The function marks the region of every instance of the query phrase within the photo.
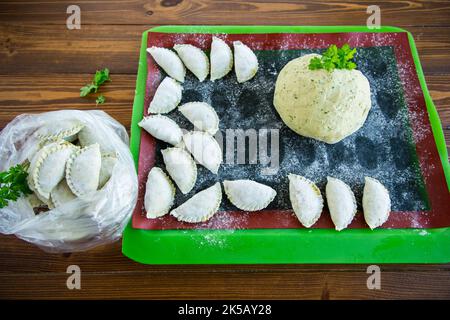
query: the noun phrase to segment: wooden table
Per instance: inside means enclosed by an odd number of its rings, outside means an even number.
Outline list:
[[[137,69],[141,33],[152,26],[167,24],[319,25],[364,25],[368,16],[365,11],[371,1],[359,1],[352,3],[337,1],[302,1],[288,0],[273,2],[260,0],[244,1],[169,0],[157,1],[126,0],[120,1],[78,1],[81,10],[81,30],[68,30],[65,23],[67,6],[78,2],[50,0],[46,1],[9,1],[0,3],[0,129],[20,113],[68,109],[95,109],[95,100],[79,98],[79,88],[90,81],[94,70],[104,67],[110,67],[113,81],[103,89],[108,101],[102,108],[129,128]],[[122,256],[120,242],[83,253],[65,254],[48,254],[33,246],[12,236],[0,236],[0,298],[203,298],[248,298],[253,299],[288,298],[338,299],[355,298],[450,298],[450,265],[382,265],[381,290],[368,290],[366,286],[366,265],[261,265],[231,266],[146,266],[135,263]],[[448,146],[450,142],[450,1],[408,1],[376,1],[381,8],[382,24],[406,28],[414,35],[429,88],[442,120]],[[66,268],[73,264],[79,265],[82,272],[81,290],[67,290],[66,285]]]

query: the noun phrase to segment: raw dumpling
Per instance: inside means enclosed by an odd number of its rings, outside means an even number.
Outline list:
[[[297,217],[302,224],[303,225],[308,228],[315,224],[320,217],[323,207],[323,199],[319,188],[311,181],[301,176],[293,174],[289,174],[289,194],[292,207]]]
[[[170,214],[175,217],[180,221],[192,223],[203,222],[208,220],[216,213],[219,208],[222,198],[222,193],[221,186],[219,182],[210,187],[204,190],[199,192],[178,207],[172,210]]]
[[[187,151],[181,148],[174,147],[172,148],[168,148],[161,151],[166,168],[170,176],[184,195],[190,192],[194,186],[197,178],[197,168],[195,162]]]
[[[170,77],[166,77],[159,85],[151,102],[150,103],[148,111],[150,113],[167,113],[171,111],[177,107],[181,100],[182,94],[182,86]]]
[[[55,207],[58,207],[62,205],[75,199],[76,199],[76,197],[72,192],[67,184],[66,180],[64,178],[51,192],[51,199]]]
[[[153,167],[150,171],[148,177],[146,185],[146,191],[144,200],[144,204],[147,218],[155,218],[160,217],[168,213],[170,209],[173,205],[175,196],[175,188],[167,175],[161,169],[157,167]]]
[[[369,177],[365,177],[365,184],[363,192],[363,200],[362,200],[364,215],[365,220],[371,229],[377,228],[387,221],[391,210],[391,203],[389,193],[387,189],[377,180]]]
[[[112,175],[113,170],[117,162],[117,158],[116,154],[112,153],[108,153],[106,154],[102,154],[101,159],[101,166],[99,178],[99,182],[98,189],[100,189],[108,182]]]
[[[330,212],[331,218],[334,224],[337,231],[345,229],[352,221],[357,211],[356,200],[354,194],[348,185],[342,181],[338,179],[330,177],[327,177],[326,194],[328,207]]]
[[[175,44],[174,49],[178,54],[178,55],[188,70],[190,70],[199,80],[201,82],[205,80],[209,72],[209,61],[207,55],[200,49],[192,45],[188,44]]]
[[[241,42],[239,41],[233,41],[234,49],[234,60],[236,77],[238,82],[241,83],[249,80],[254,77],[257,72],[258,68],[258,61],[256,56],[251,49]]]
[[[233,66],[233,54],[230,48],[224,41],[219,38],[213,36],[212,39],[211,50],[210,54],[211,66],[211,81],[219,79],[223,77],[230,72]]]
[[[168,49],[159,47],[154,47],[154,46],[147,49],[147,52],[150,53],[153,58],[160,67],[171,77],[180,82],[184,82],[186,70],[182,62],[176,53]]]
[[[155,138],[171,144],[175,146],[179,144],[182,141],[183,133],[182,131],[175,121],[165,116],[157,114],[159,115],[151,115],[141,120],[138,125],[143,128]]]
[[[87,147],[94,144],[99,144],[101,152],[104,153],[110,153],[114,152],[114,150],[103,142],[98,130],[95,129],[89,126],[85,126],[78,134],[78,140],[81,147]]]
[[[208,104],[204,102],[188,102],[178,107],[179,111],[199,130],[204,131],[212,135],[214,135],[218,131],[219,119],[217,114],[215,110]]]
[[[79,143],[81,147],[86,147],[92,144],[98,143],[98,139],[95,134],[93,130],[88,127],[85,127],[79,132],[78,137]]]
[[[98,144],[93,144],[93,145],[83,148],[72,155],[67,162],[66,175],[67,183],[71,190],[76,196],[81,197],[97,190],[99,184],[99,180],[101,164],[101,152]]]
[[[209,134],[205,132],[199,131],[192,131],[187,133],[183,136],[183,140],[186,148],[193,156],[198,162],[213,173],[217,175],[219,167],[222,162],[222,151],[217,141]]]
[[[45,205],[50,209],[54,208],[53,202],[51,200],[51,196],[47,199],[45,198],[37,192],[34,181],[33,174],[35,170],[37,159],[38,159],[40,150],[39,152],[35,153],[30,162],[30,165],[28,169],[27,183],[31,191],[35,192],[27,197],[27,198],[30,204],[33,208],[38,207],[45,206]]]
[[[77,133],[84,127],[83,123],[77,120],[62,120],[53,123],[49,123],[41,127],[36,133],[37,137],[43,140],[47,140],[56,141],[62,139],[71,142],[77,139]]]
[[[230,202],[238,208],[245,211],[258,211],[264,209],[272,202],[276,195],[276,191],[270,187],[260,183],[250,180],[236,180],[232,181],[226,180],[223,183],[225,192]]]
[[[58,141],[60,142],[50,144],[43,147],[34,158],[30,166],[30,173],[32,182],[29,186],[43,199],[48,200],[50,197],[50,193],[64,177],[66,165],[66,163],[70,157],[77,149],[74,145],[64,141]]]

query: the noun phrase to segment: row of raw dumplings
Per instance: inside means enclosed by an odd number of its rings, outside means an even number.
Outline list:
[[[176,52],[166,48],[158,47],[153,46],[147,50],[159,66],[172,78],[182,83],[185,80],[186,68],[192,72],[201,82],[205,80],[210,72],[212,81],[222,78],[230,72],[233,66],[233,54],[229,46],[221,39],[213,36],[212,39],[210,55],[210,61],[205,53],[199,48],[189,44],[176,44],[173,48]],[[234,67],[237,79],[240,84],[254,77],[258,69],[258,61],[256,56],[251,49],[240,41],[233,41],[234,53]]]
[[[178,207],[170,211],[174,203],[175,195],[175,189],[169,177],[159,167],[154,167],[149,173],[145,198],[145,206],[148,218],[157,218],[169,213],[181,221],[193,223],[202,222],[211,218],[219,209],[222,198],[221,186],[219,182],[208,188],[196,194]],[[293,210],[300,222],[308,228],[315,224],[320,217],[324,202],[320,191],[314,183],[300,175],[289,174],[289,193]],[[268,186],[251,180],[237,180],[231,181],[225,180],[223,184],[225,193],[232,204],[243,211],[258,211],[267,207],[274,199],[277,194],[275,190]],[[339,179],[329,177],[326,189],[327,202],[332,220],[338,231],[345,229],[352,222],[357,210],[355,197],[349,186]],[[376,179],[366,177],[363,196],[363,208],[365,220],[371,229],[377,228],[387,221],[390,211],[390,198],[387,189]]]
[[[170,211],[174,203],[175,195],[175,189],[169,177],[165,174],[163,170],[157,167],[153,167],[150,171],[147,182],[145,199],[144,204],[147,214],[147,218],[157,218],[169,213],[180,221],[192,223],[204,222],[210,219],[219,209],[222,199],[222,189],[219,181],[210,187],[198,192],[185,202],[176,208]],[[232,204],[238,208],[245,211],[258,211],[264,209],[272,202],[276,195],[276,191],[270,187],[260,183],[250,180],[236,180],[232,181],[226,180],[223,183],[225,193]]]
[[[32,208],[46,206],[51,210],[79,197],[83,197],[103,187],[109,180],[117,160],[116,153],[102,152],[99,144],[95,142],[95,133],[78,121],[63,120],[57,123],[48,124],[40,128],[35,134],[40,141],[37,146],[34,154],[30,158],[27,181],[30,188],[34,193],[27,197]],[[71,143],[77,141],[79,145]]]
[[[299,175],[289,174],[289,191],[290,199],[294,212],[301,223],[308,228],[317,222],[322,212],[324,202],[319,188],[311,181]],[[327,177],[326,194],[327,202],[332,221],[338,231],[345,229],[352,221],[357,211],[357,206],[354,194],[349,186],[339,179]],[[362,202],[365,221],[371,229],[377,228],[387,221],[391,208],[391,203],[388,190],[377,180],[366,176]]]

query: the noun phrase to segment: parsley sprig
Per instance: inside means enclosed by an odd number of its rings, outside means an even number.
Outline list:
[[[27,183],[27,178],[28,174],[26,166],[20,164],[10,168],[8,171],[0,172],[0,208],[3,208],[7,206],[9,201],[17,201],[17,199],[23,195],[31,194],[32,192],[29,187]]]
[[[97,97],[96,101],[96,105],[101,104],[103,104],[105,101],[106,100],[104,96],[102,95],[101,95]]]
[[[332,71],[335,69],[343,69],[352,70],[356,68],[356,64],[352,60],[356,52],[356,48],[350,48],[349,44],[344,44],[340,49],[335,45],[331,45],[322,55],[322,57],[315,57],[310,60],[309,69],[314,70],[324,69],[328,71]]]
[[[92,83],[88,84],[80,89],[80,97],[84,97],[92,93],[97,93],[99,87],[107,81],[111,81],[110,77],[110,73],[108,68],[106,68],[102,70],[97,70],[94,76]],[[102,104],[106,101],[105,97],[102,95],[96,99],[96,104]]]

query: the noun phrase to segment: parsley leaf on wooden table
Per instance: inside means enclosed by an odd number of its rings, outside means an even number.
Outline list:
[[[80,89],[80,97],[84,97],[90,94],[91,93],[96,93],[101,85],[105,83],[107,81],[111,81],[110,74],[110,72],[108,68],[106,68],[102,70],[97,70],[94,76],[93,81],[92,83],[88,84]],[[105,101],[105,97],[101,96],[97,98],[96,102],[97,104],[106,102]],[[98,102],[99,100],[103,102]],[[102,97],[104,98],[99,98]]]
[[[96,101],[96,105],[101,104],[103,104],[106,100],[104,96],[103,95],[99,95],[101,96],[97,97]]]
[[[80,96],[83,97],[84,97],[93,92],[97,92],[98,86],[97,86],[93,84],[88,84],[80,89]]]
[[[109,74],[109,70],[110,69],[106,68],[102,70],[97,70],[95,75],[94,78],[94,84],[98,86],[102,85],[104,82],[109,81],[111,80]]]

